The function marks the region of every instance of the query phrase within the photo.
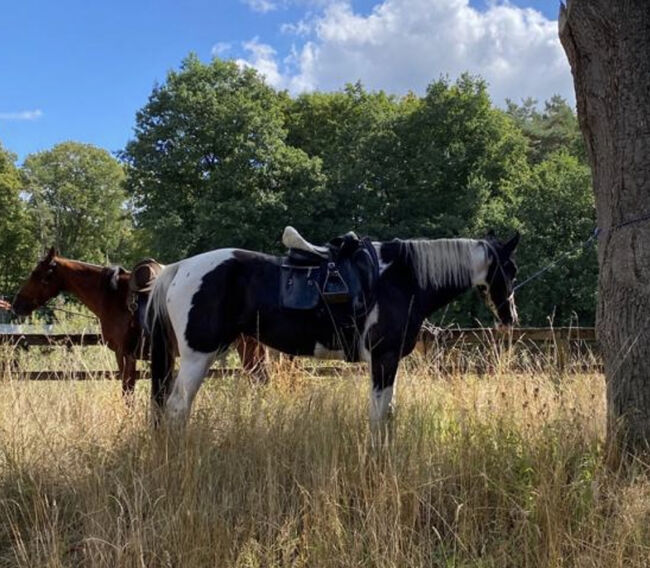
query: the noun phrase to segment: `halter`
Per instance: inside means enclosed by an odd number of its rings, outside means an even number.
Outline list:
[[[489,295],[489,291],[494,279],[496,271],[495,270],[488,284],[488,292],[489,304],[494,307],[493,312],[497,312],[494,314],[500,319],[498,311],[502,306],[514,299],[514,293],[519,286],[514,287],[511,293],[506,298],[506,299],[497,306],[494,303]],[[505,282],[507,282],[508,278],[503,268],[500,258],[492,244],[486,240],[479,241],[492,252],[497,263],[497,267],[500,271],[503,277]]]

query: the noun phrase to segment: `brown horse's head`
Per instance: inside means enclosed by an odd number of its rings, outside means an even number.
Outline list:
[[[36,266],[15,297],[12,306],[14,313],[21,316],[26,316],[32,313],[37,308],[42,306],[61,291],[63,283],[61,277],[57,273],[57,251],[52,247],[41,261]]]

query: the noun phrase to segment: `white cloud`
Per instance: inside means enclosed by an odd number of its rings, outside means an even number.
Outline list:
[[[277,63],[275,59],[276,52],[271,46],[259,42],[258,37],[247,42],[243,43],[243,48],[251,55],[246,59],[237,59],[236,63],[241,66],[246,67],[252,67],[258,70],[265,78],[267,83],[272,86],[279,89],[284,88],[285,79],[281,74]]]
[[[240,0],[245,4],[252,10],[256,12],[265,13],[272,11],[277,9],[277,4],[271,0]]]
[[[232,44],[227,42],[219,42],[214,44],[211,50],[211,54],[214,58],[216,56],[221,57],[227,54],[232,48]]]
[[[504,2],[491,2],[483,11],[472,7],[467,0],[383,0],[367,15],[356,14],[348,1],[331,2],[309,21],[304,20],[283,26],[285,31],[310,34],[280,63],[274,53],[266,52],[264,57],[252,50],[247,62],[269,76],[268,70],[273,69],[273,84],[282,84],[294,92],[316,89],[326,90],[339,89],[346,83],[361,80],[366,87],[400,94],[412,90],[422,93],[427,84],[445,74],[453,78],[465,71],[480,75],[488,81],[491,95],[496,104],[503,105],[506,97],[517,101],[530,95],[543,101],[557,92],[573,102],[574,97],[569,67],[557,36],[557,24],[531,8],[520,8]]]
[[[307,36],[313,32],[313,22],[306,18],[294,23],[292,22],[285,23],[281,25],[281,32],[286,34],[290,34],[298,36]]]
[[[42,116],[43,112],[39,109],[29,110],[13,112],[0,112],[0,120],[28,121],[36,120]]]

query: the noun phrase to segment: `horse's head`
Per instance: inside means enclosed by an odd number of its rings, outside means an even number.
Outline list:
[[[514,285],[517,269],[513,256],[514,251],[519,241],[520,236],[518,232],[505,243],[498,240],[491,232],[486,238],[481,241],[485,246],[486,258],[486,264],[483,278],[476,284],[486,303],[498,319],[502,326],[510,327],[517,323],[518,319],[514,295]]]
[[[61,291],[63,283],[61,277],[57,273],[57,251],[51,247],[46,255],[36,266],[15,297],[12,306],[14,313],[21,316],[26,316],[32,313],[37,308],[42,306]]]

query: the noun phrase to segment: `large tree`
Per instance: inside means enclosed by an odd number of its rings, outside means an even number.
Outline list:
[[[22,186],[18,168],[14,165],[15,156],[7,151],[0,144],[0,294],[9,294],[13,292],[18,284],[25,276],[36,255],[36,244],[33,237],[31,220],[27,213],[25,201],[20,196]]]
[[[570,0],[560,9],[559,34],[573,73],[579,119],[592,169],[598,224],[602,231],[599,241],[598,254],[600,272],[597,318],[597,330],[604,357],[609,411],[609,433],[619,433],[624,447],[630,450],[647,449],[650,435],[650,132],[648,115],[650,110],[650,3],[646,0]]]
[[[503,210],[513,198],[513,184],[526,169],[525,142],[521,133],[505,115],[492,107],[484,81],[464,74],[454,85],[442,79],[430,84],[423,98],[407,98],[390,126],[381,129],[373,144],[374,153],[369,153],[370,160],[368,183],[373,192],[380,196],[382,204],[382,236],[417,236],[430,238],[474,235],[494,224],[503,225]]]
[[[382,167],[382,159],[377,160],[369,151],[372,145],[371,141],[381,132],[392,124],[392,120],[404,105],[396,99],[381,91],[368,93],[359,82],[353,85],[347,85],[343,91],[330,93],[316,92],[302,95],[288,102],[286,114],[287,118],[288,143],[322,160],[322,169],[326,179],[328,200],[321,205],[320,216],[330,234],[317,235],[322,238],[352,230],[376,236],[381,232],[381,209],[384,203],[369,182],[374,170]],[[310,232],[316,237],[319,227],[309,226]]]
[[[555,95],[544,103],[544,109],[540,112],[536,99],[526,98],[520,106],[508,99],[507,113],[521,129],[528,141],[528,150],[529,160],[536,165],[558,150],[577,156],[581,161],[586,161],[584,146],[576,114],[569,104],[560,95]]]
[[[73,258],[96,262],[123,261],[131,227],[130,213],[126,207],[126,194],[123,187],[124,175],[122,166],[107,151],[90,145],[73,142],[65,142],[55,146],[50,150],[29,155],[24,162],[25,187],[37,225],[38,237],[42,247],[56,246],[63,254]]]
[[[127,144],[123,157],[128,165],[128,187],[137,204],[139,224],[151,231],[155,252],[165,260],[173,260],[222,246],[236,246],[266,249],[277,248],[283,226],[290,223],[303,228],[308,224],[318,225],[324,180],[320,170],[320,161],[285,143],[284,114],[285,98],[266,85],[254,70],[241,68],[234,63],[216,60],[204,65],[196,56],[189,56],[179,70],[170,72],[165,83],[154,88],[147,104],[137,113],[134,139]]]

